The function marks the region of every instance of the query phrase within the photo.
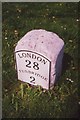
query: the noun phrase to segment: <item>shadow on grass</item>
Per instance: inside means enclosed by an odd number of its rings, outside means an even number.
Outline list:
[[[73,59],[68,53],[64,53],[62,64],[62,71],[61,75],[65,74],[66,70],[68,70],[70,68],[71,64],[71,62]]]

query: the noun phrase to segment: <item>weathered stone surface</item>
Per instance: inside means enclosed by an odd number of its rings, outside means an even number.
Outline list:
[[[64,49],[64,43],[62,39],[56,34],[55,33],[40,29],[38,30],[33,30],[29,32],[24,36],[23,36],[21,40],[19,40],[15,49],[16,57],[17,68],[18,74],[18,79],[22,80],[23,81],[27,82],[31,84],[31,83],[27,81],[25,81],[30,78],[29,74],[31,74],[32,79],[37,79],[34,84],[33,82],[32,84],[36,85],[40,85],[44,88],[47,89],[51,88],[54,84],[56,79],[60,76],[62,65],[62,60]],[[23,76],[24,72],[22,73],[18,70],[23,70],[24,67],[25,65],[24,60],[24,58],[26,62],[31,62],[31,67],[30,65],[24,69],[24,70],[28,70]],[[33,69],[32,65],[33,67],[32,63],[34,64],[35,61],[37,65],[38,63],[39,65],[39,70],[35,70],[38,69],[38,66]],[[30,71],[29,70],[36,72],[33,74],[29,73]],[[20,61],[18,58],[18,57],[23,57]],[[40,73],[38,76],[34,74],[38,74]],[[19,66],[23,66],[21,67],[18,69]],[[43,77],[41,79],[40,75]],[[28,61],[26,61],[27,58]],[[47,80],[42,80],[45,79]],[[30,54],[30,58],[29,56]],[[22,61],[23,59],[23,63]],[[39,54],[36,54],[37,53]],[[27,77],[28,75],[28,78]],[[40,79],[39,78],[40,76]],[[45,82],[46,81],[48,82]]]

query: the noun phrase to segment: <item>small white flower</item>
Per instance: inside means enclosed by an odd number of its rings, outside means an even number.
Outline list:
[[[53,22],[56,23],[56,21]]]
[[[18,15],[17,18],[20,18]]]
[[[18,30],[14,30],[15,34],[17,31]]]
[[[66,80],[69,80],[69,78],[66,78]]]
[[[54,19],[55,17],[56,16],[51,17]]]
[[[72,40],[70,40],[68,41],[72,43]]]
[[[61,6],[62,6],[61,2],[60,5]]]
[[[72,69],[75,70],[75,67],[73,65]]]
[[[80,104],[80,101],[77,103]]]
[[[63,29],[66,30],[66,28]]]
[[[70,81],[71,83],[75,82],[69,78],[66,78],[66,80]]]
[[[77,23],[79,20],[80,19],[76,19]]]
[[[46,10],[49,11],[48,7]]]
[[[7,37],[4,38],[7,39]]]
[[[63,26],[60,27],[63,28]]]

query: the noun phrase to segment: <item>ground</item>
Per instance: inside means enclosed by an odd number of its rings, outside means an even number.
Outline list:
[[[2,114],[3,118],[77,118],[78,116],[78,104],[80,103],[78,99],[78,50],[78,25],[79,21],[78,16],[78,3],[25,3],[9,3],[5,2],[7,3],[2,3],[2,69],[2,83],[3,87],[2,92],[3,90],[2,109]],[[37,87],[33,87],[26,83],[17,80],[17,74],[15,69],[14,50],[17,42],[29,31],[33,29],[41,29],[39,28],[54,32],[60,36],[63,40],[65,44],[63,61],[63,65],[62,74],[52,90],[47,91],[43,89],[39,86]]]

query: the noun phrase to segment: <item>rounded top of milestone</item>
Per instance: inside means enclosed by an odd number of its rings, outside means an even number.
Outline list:
[[[25,50],[30,50],[36,52],[38,52],[44,55],[44,56],[48,56],[46,57],[50,58],[49,55],[50,54],[54,54],[55,57],[60,51],[64,45],[64,43],[62,39],[56,34],[52,32],[41,29],[34,29],[36,30],[32,30],[25,34],[18,42],[16,47],[15,48],[15,53],[16,51]]]

